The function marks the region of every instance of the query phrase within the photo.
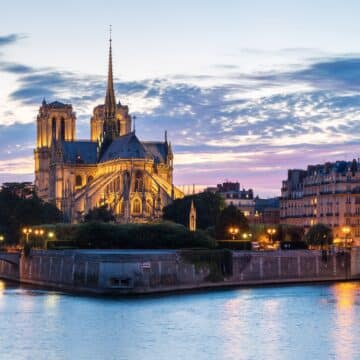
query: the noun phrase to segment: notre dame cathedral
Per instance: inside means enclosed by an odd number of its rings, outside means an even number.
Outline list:
[[[38,195],[43,201],[54,203],[63,213],[67,221],[79,222],[88,211],[95,207],[106,205],[112,209],[119,222],[144,222],[161,217],[162,209],[174,199],[183,196],[182,192],[173,185],[173,153],[165,132],[165,141],[140,141],[132,129],[132,119],[128,107],[115,100],[112,64],[112,47],[110,38],[108,74],[105,104],[94,107],[91,122],[91,140],[75,140],[76,116],[71,104],[66,104],[56,101],[49,104],[44,100],[37,116],[37,146],[34,152],[35,160],[35,188]]]

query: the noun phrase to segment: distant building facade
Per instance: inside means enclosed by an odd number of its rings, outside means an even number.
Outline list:
[[[224,198],[226,205],[233,205],[240,209],[246,217],[252,218],[255,214],[255,203],[253,191],[252,189],[241,189],[239,182],[231,182],[227,181],[214,187],[209,187],[205,190],[207,191],[220,194]]]
[[[255,215],[253,219],[253,223],[266,224],[270,224],[274,225],[280,223],[280,202],[279,197],[263,199],[256,197],[255,200]]]
[[[17,196],[24,199],[28,199],[33,197],[35,192],[35,188],[33,183],[31,182],[6,182],[2,184],[1,189],[4,190],[8,191]]]
[[[107,87],[104,104],[95,107],[91,121],[91,133],[90,140],[75,140],[76,115],[71,105],[56,101],[49,103],[44,100],[37,116],[37,144],[34,152],[35,160],[35,189],[38,196],[45,201],[55,204],[65,215],[70,222],[79,222],[89,210],[100,205],[106,205],[111,208],[120,222],[141,222],[161,216],[162,209],[174,199],[182,196],[182,192],[173,185],[173,152],[166,135],[163,141],[141,142],[132,129],[132,118],[126,105],[116,102],[113,81],[111,38],[110,41]]]
[[[360,245],[360,165],[358,159],[351,162],[345,161],[340,161],[312,166],[308,166],[307,170],[289,170],[287,179],[282,183],[280,209],[280,219],[281,223],[301,226],[306,229],[315,224],[320,223],[330,226],[336,239],[344,237],[342,230],[343,226],[350,227],[351,231],[350,236],[357,245]]]

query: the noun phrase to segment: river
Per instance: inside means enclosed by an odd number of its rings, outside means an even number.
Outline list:
[[[0,359],[182,359],[360,359],[360,282],[351,282],[311,285],[260,287],[134,298],[111,298],[80,296],[36,289],[0,281]]]

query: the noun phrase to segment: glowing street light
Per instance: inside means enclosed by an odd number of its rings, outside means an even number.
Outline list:
[[[239,229],[235,227],[230,227],[229,230],[229,232],[232,236],[232,240],[235,240],[235,236],[239,233]]]
[[[243,233],[242,236],[244,240],[249,239],[247,238],[252,238],[252,233]]]
[[[54,232],[50,232],[49,231],[48,236],[50,239],[54,238],[55,235]]]
[[[26,235],[26,242],[30,241],[29,240],[29,236],[32,232],[32,229],[30,228],[23,228],[22,232]]]
[[[5,236],[4,235],[0,235],[0,242],[6,241],[5,240]]]
[[[276,229],[274,228],[269,228],[268,227],[267,232],[269,236],[271,244],[273,241],[273,237],[276,233]]]

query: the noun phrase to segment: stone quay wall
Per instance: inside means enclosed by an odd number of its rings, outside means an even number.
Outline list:
[[[67,291],[76,291],[106,294],[137,294],[207,288],[253,285],[360,279],[360,249],[355,248],[350,252],[332,254],[325,257],[319,252],[302,250],[293,251],[256,252],[187,250],[183,252],[160,250],[127,251],[113,250],[98,250],[32,251],[29,257],[22,255],[19,260],[18,271],[14,265],[0,259],[0,277],[35,285],[55,288]]]

